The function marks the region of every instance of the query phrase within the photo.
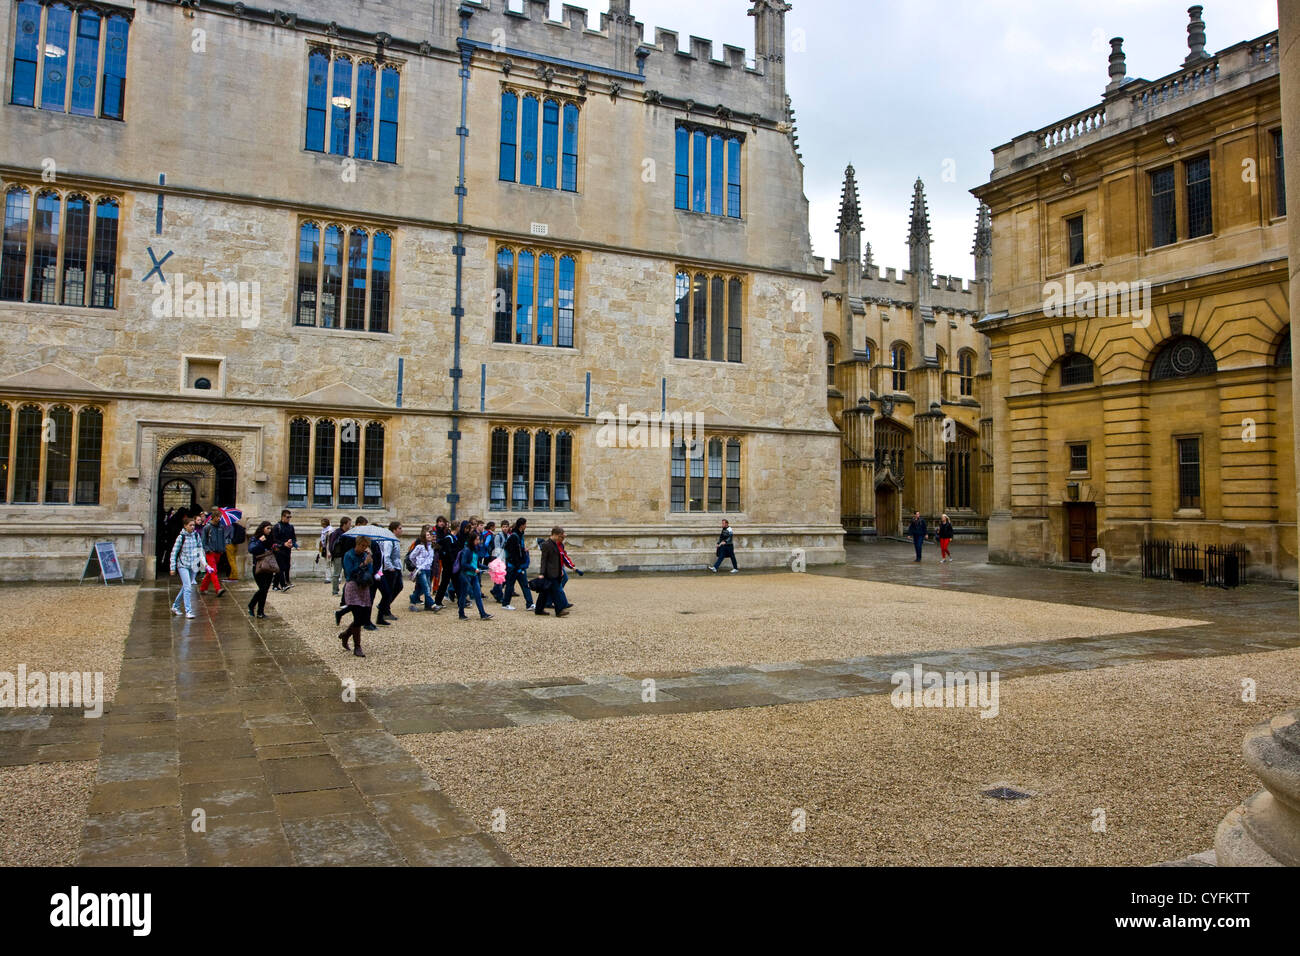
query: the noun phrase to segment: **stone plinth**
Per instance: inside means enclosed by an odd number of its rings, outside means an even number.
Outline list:
[[[1300,866],[1300,710],[1280,716],[1253,729],[1246,737],[1243,750],[1248,767],[1260,777],[1266,788],[1251,797],[1225,817],[1217,832],[1215,846],[1217,862],[1222,866]]]

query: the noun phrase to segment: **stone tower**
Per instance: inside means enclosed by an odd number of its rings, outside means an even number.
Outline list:
[[[755,0],[748,14],[755,19],[755,50],[757,66],[767,78],[770,107],[776,116],[787,116],[788,104],[786,94],[786,67],[785,60],[786,38],[785,16],[791,9],[791,5],[781,0]]]

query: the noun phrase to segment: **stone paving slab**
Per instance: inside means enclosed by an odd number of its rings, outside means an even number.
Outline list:
[[[100,720],[70,719],[57,713],[0,713],[0,765],[70,759],[100,759],[77,862],[96,866],[362,866],[513,865],[508,855],[440,791],[433,780],[362,703],[344,701],[340,682],[309,649],[274,625],[252,626],[237,602],[204,602],[199,620],[176,619],[167,612],[168,590],[142,587],[126,644],[118,697]],[[480,719],[468,713],[462,723]]]

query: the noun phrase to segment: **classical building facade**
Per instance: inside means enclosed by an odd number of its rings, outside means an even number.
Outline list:
[[[842,433],[842,518],[847,534],[856,537],[900,535],[914,511],[920,511],[932,524],[946,511],[960,533],[984,533],[992,488],[991,425],[985,398],[990,380],[988,342],[974,327],[984,313],[992,259],[988,212],[981,206],[976,232],[974,281],[932,274],[929,218],[922,181],[915,182],[908,239],[911,266],[900,273],[874,265],[869,242],[863,249],[863,225],[855,169],[846,170],[838,227],[840,249],[824,291],[829,408]]]
[[[5,220],[0,279],[0,522],[5,578],[75,576],[95,540],[114,540],[129,576],[153,576],[165,507],[237,505],[254,521],[289,507],[305,539],[320,517],[346,513],[413,526],[440,513],[565,525],[584,563],[595,568],[694,566],[709,554],[722,517],[731,519],[750,566],[784,564],[796,548],[816,563],[842,560],[837,432],[825,404],[821,262],[813,257],[784,59],[786,3],[752,2],[757,56],[692,37],[687,50],[669,30],[647,41],[626,0],[614,0],[597,27],[573,6],[555,23],[540,0],[510,12],[502,0],[316,0],[276,11],[218,1],[7,2],[0,16],[0,60],[6,68],[0,120],[0,192]],[[644,424],[659,419],[692,424],[669,436]]]
[[[1179,70],[1154,81],[1128,78],[1121,38],[1111,41],[1110,80],[1100,104],[997,148],[991,181],[973,192],[992,209],[994,243],[992,313],[979,326],[992,340],[995,482],[989,541],[992,559],[1011,562],[1091,562],[1100,548],[1111,567],[1136,568],[1144,539],[1249,547],[1252,574],[1296,579],[1296,546],[1286,205],[1276,33],[1207,54],[1201,7],[1192,7],[1188,56]]]

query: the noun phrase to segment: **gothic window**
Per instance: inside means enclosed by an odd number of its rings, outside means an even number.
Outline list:
[[[907,391],[907,376],[908,350],[906,346],[901,344],[895,344],[891,350],[892,390],[901,393]]]
[[[740,219],[742,214],[742,195],[741,168],[743,136],[727,131],[680,124],[676,127],[675,146],[675,208],[722,217]]]
[[[711,437],[699,441],[690,446],[683,440],[676,441],[672,448],[670,474],[670,508],[673,513],[738,513],[741,509],[741,440],[736,438]]]
[[[99,505],[103,430],[103,414],[100,408],[57,402],[47,405],[24,403],[17,407],[7,402],[0,402],[0,501],[18,504],[73,505]]]
[[[392,235],[384,231],[372,232],[362,227],[304,221],[300,227],[297,262],[297,288],[294,321],[299,326],[385,333],[390,332],[389,323],[392,271]]]
[[[502,94],[498,161],[500,181],[570,192],[578,192],[578,141],[580,129],[580,106],[575,102],[533,93],[520,94],[506,89]]]
[[[338,422],[328,418],[313,420],[297,416],[289,423],[287,504],[291,507],[314,507],[319,508],[364,506],[368,508],[382,508],[386,430],[382,423],[344,419]]]
[[[543,426],[536,429],[516,427],[513,432],[507,426],[497,426],[491,432],[489,471],[489,510],[495,512],[510,510],[517,512],[568,512],[573,510],[573,436],[570,431]]]
[[[1215,374],[1217,370],[1217,363],[1210,349],[1197,338],[1190,336],[1182,336],[1165,345],[1156,356],[1152,367],[1151,380],[1155,381]]]
[[[75,10],[67,2],[40,3],[33,0],[18,3],[10,101],[14,105],[38,108],[46,111],[122,120],[129,26],[126,15],[84,5]]]
[[[743,282],[740,277],[689,272],[683,267],[675,275],[674,357],[719,362],[741,363],[743,359],[744,298]]]
[[[576,257],[561,250],[500,246],[496,256],[496,288],[494,294],[494,342],[506,344],[532,345],[571,349],[575,347],[576,295]]]
[[[305,148],[309,151],[396,165],[400,96],[400,72],[396,66],[382,66],[369,59],[351,57],[343,53],[318,48],[309,52],[307,104],[305,128]]]
[[[1065,357],[1060,363],[1061,375],[1061,386],[1067,386],[1093,384],[1095,375],[1094,363],[1087,355],[1075,352]]]
[[[973,434],[959,427],[956,441],[947,444],[946,496],[946,507],[953,509],[972,509],[972,484]]]
[[[836,374],[837,356],[836,343],[830,336],[826,336],[826,349],[827,379],[828,387],[832,388],[836,387]]]
[[[0,255],[0,300],[110,309],[115,307],[118,209],[117,200],[105,196],[94,203],[83,193],[62,194],[51,188],[34,191],[16,184],[5,192],[3,246]]]
[[[959,353],[960,396],[964,398],[973,397],[975,374],[975,353],[969,350],[964,350]]]

